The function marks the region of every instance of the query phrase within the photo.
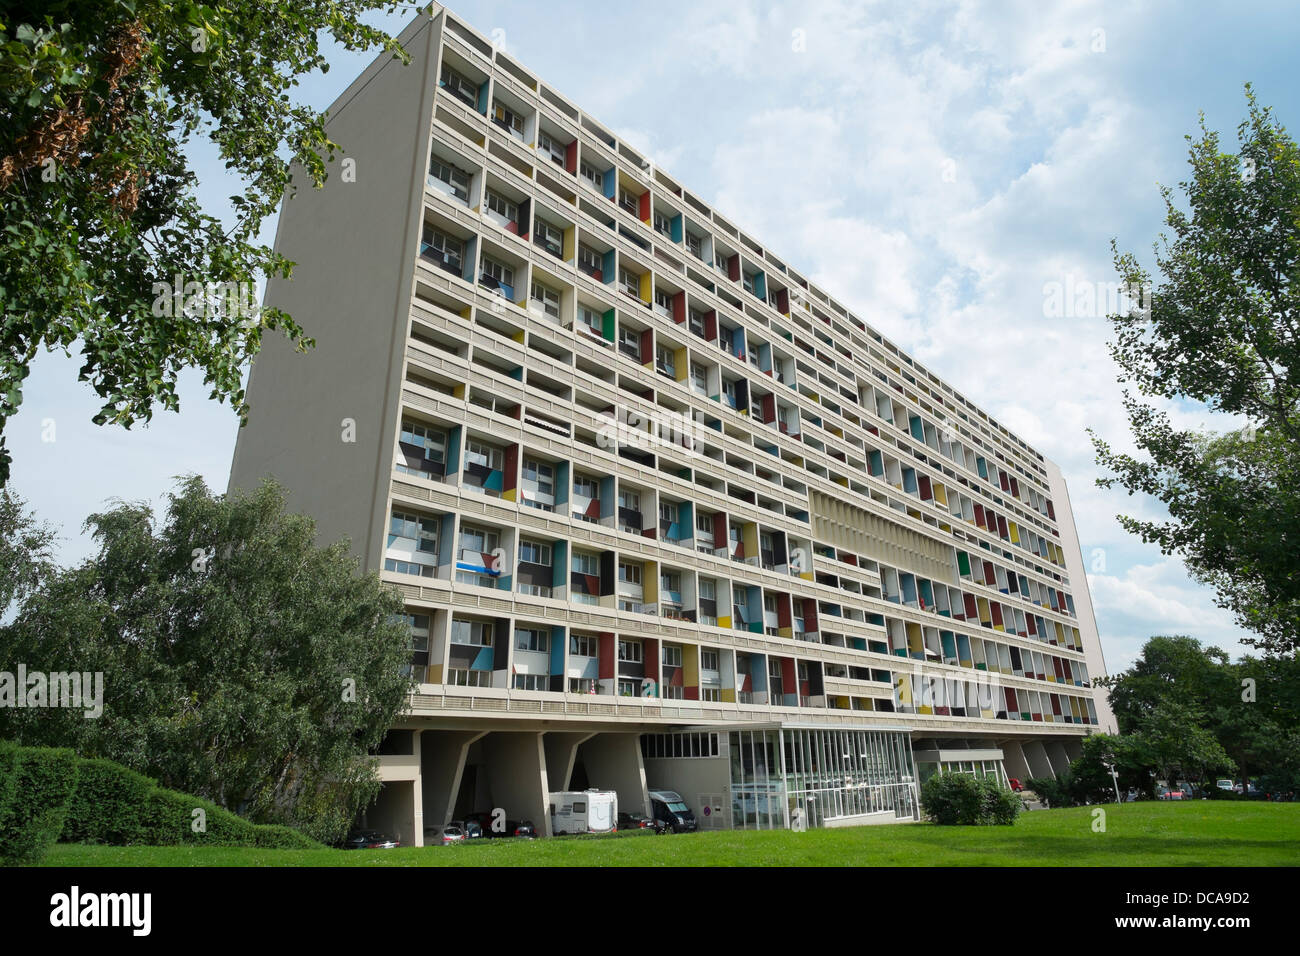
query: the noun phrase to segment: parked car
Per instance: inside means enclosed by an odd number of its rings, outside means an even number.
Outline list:
[[[425,828],[425,846],[452,845],[462,843],[467,839],[465,832],[458,823],[453,823],[443,826],[430,826]]]
[[[465,821],[452,821],[451,826],[460,828],[463,832],[466,840],[480,839],[484,836],[484,832],[480,823],[473,820],[467,820]]]
[[[1191,798],[1187,790],[1179,789],[1162,788],[1158,794],[1158,799],[1165,800],[1185,800]]]
[[[651,801],[655,821],[670,827],[674,833],[693,832],[697,829],[697,822],[693,813],[685,803],[680,795],[674,791],[662,790],[652,790],[647,793]]]
[[[642,814],[630,812],[619,812],[617,822],[617,828],[620,830],[650,829],[654,827],[654,821]]]
[[[399,842],[378,831],[372,830],[354,830],[349,833],[342,844],[342,849],[388,849],[400,847]]]
[[[1008,778],[1008,785],[1013,792],[1022,792],[1024,789],[1022,782],[1017,778]]]
[[[537,835],[535,825],[530,821],[506,820],[506,832],[499,834],[492,834],[496,836],[509,837],[536,838]]]
[[[1234,791],[1239,789],[1231,779],[1220,779],[1216,781],[1217,789],[1225,791]]]

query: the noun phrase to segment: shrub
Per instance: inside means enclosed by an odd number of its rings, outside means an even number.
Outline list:
[[[1032,791],[1039,799],[1050,807],[1062,807],[1072,805],[1068,783],[1062,780],[1051,778],[1029,778],[1025,783],[1026,788]]]
[[[120,846],[146,842],[146,813],[149,796],[156,786],[153,780],[112,761],[104,759],[81,759],[79,763],[77,788],[70,805],[60,840],[67,842],[100,843]]]
[[[69,803],[75,790],[77,779],[77,758],[71,750],[51,748],[32,748],[4,745],[0,752],[0,806],[0,859],[7,863],[33,863],[40,860],[50,845],[54,843],[62,830]]]
[[[976,778],[966,774],[944,772],[930,777],[921,788],[921,804],[926,816],[938,825],[1008,825],[1014,823],[1021,807],[1019,798],[990,778]]]

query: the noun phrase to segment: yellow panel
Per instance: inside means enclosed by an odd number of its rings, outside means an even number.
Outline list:
[[[512,335],[512,339],[517,342],[522,343],[525,341],[526,334],[525,330],[522,329]]]
[[[730,629],[732,626],[732,620],[730,616],[720,616],[718,619],[718,627],[726,629]]]
[[[933,484],[933,492],[935,500],[946,507],[948,505],[948,501],[946,493],[946,489],[944,485],[937,482]]]
[[[698,649],[690,644],[682,647],[683,655],[683,682],[686,687],[699,687]]]
[[[733,703],[736,701],[735,690],[734,688],[720,688],[720,701],[725,702]]]
[[[576,227],[570,227],[564,231],[562,252],[563,258],[566,262],[573,260],[576,252]]]
[[[439,664],[429,665],[428,674],[430,683],[438,684],[443,683],[443,674],[442,676],[443,665]]]
[[[639,291],[640,297],[643,301],[648,303],[652,301],[652,277],[650,273],[646,272],[640,276],[639,283]]]
[[[676,371],[676,380],[680,382],[687,380],[689,373],[689,367],[686,347],[681,347],[674,352],[674,360]]]

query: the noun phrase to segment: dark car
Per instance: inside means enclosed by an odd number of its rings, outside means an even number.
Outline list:
[[[509,837],[513,837],[536,838],[537,835],[535,825],[530,821],[507,820],[506,825],[505,832],[501,833],[493,833],[492,836]]]
[[[622,830],[627,830],[650,829],[654,827],[654,821],[644,815],[639,813],[623,812],[619,812],[617,818],[617,829]]]
[[[464,834],[465,839],[470,840],[482,838],[485,835],[481,824],[476,820],[467,820],[465,821],[452,821],[451,825],[460,829]]]
[[[655,821],[671,829],[673,833],[695,832],[698,824],[694,814],[684,802],[679,794],[673,791],[653,791],[649,793]]]
[[[372,830],[355,830],[349,833],[341,845],[343,849],[381,849],[396,848],[400,846],[399,842],[378,831]]]

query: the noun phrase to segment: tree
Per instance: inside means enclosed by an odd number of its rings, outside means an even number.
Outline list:
[[[21,600],[34,589],[51,568],[54,534],[50,526],[39,523],[33,514],[28,511],[23,501],[7,489],[0,489],[0,618],[4,615],[12,603]]]
[[[289,276],[293,264],[254,239],[289,187],[291,162],[318,188],[325,180],[325,160],[338,148],[324,132],[324,116],[291,101],[289,93],[301,75],[329,68],[319,49],[321,33],[354,50],[378,45],[406,61],[397,40],[359,20],[370,9],[393,11],[399,4],[374,0],[227,0],[219,5],[161,0],[42,0],[7,4],[0,16],[0,385],[0,487],[8,481],[10,461],[2,433],[22,402],[22,384],[39,350],[81,351],[80,377],[105,401],[94,422],[127,425],[150,418],[155,405],[177,410],[177,375],[185,366],[202,369],[213,398],[231,403],[242,418],[247,414],[240,375],[268,330],[280,330],[302,351],[313,344],[295,320],[278,309],[247,309],[258,277]],[[235,216],[231,229],[201,209],[185,147],[196,134],[206,133],[247,188],[232,200]]]
[[[1163,701],[1149,714],[1142,719],[1134,736],[1145,749],[1151,764],[1162,778],[1173,781],[1182,777],[1191,781],[1202,782],[1212,773],[1233,771],[1237,768],[1210,731],[1201,727],[1202,715],[1195,708],[1169,701]]]
[[[1225,153],[1201,116],[1201,139],[1188,138],[1192,178],[1179,184],[1189,209],[1177,208],[1171,188],[1162,187],[1172,239],[1163,234],[1153,253],[1163,280],[1154,291],[1139,295],[1140,307],[1110,317],[1116,339],[1109,345],[1125,383],[1124,404],[1141,458],[1121,453],[1092,433],[1099,464],[1113,473],[1097,483],[1153,497],[1169,510],[1164,522],[1120,515],[1122,526],[1169,554],[1180,554],[1193,575],[1216,590],[1218,602],[1256,635],[1245,642],[1272,651],[1294,650],[1300,642],[1300,575],[1295,574],[1295,555],[1300,552],[1300,246],[1300,149],[1266,108],[1260,108],[1248,84],[1249,117],[1238,127],[1239,153]],[[1220,434],[1177,428],[1168,414],[1143,400],[1191,401],[1247,420],[1244,430]],[[1117,270],[1126,290],[1150,289],[1151,279],[1132,253],[1120,253],[1112,242]]]
[[[1217,647],[1204,648],[1192,637],[1180,635],[1166,636],[1160,635],[1149,638],[1137,659],[1129,669],[1119,674],[1098,678],[1095,683],[1108,689],[1111,706],[1116,715],[1121,733],[1132,733],[1162,703],[1170,700],[1191,705],[1201,712],[1234,701],[1239,703],[1239,685],[1231,673],[1227,655]]]
[[[372,754],[407,702],[411,641],[401,598],[374,575],[358,576],[346,542],[316,548],[313,520],[283,512],[284,491],[270,482],[246,496],[213,496],[199,478],[189,478],[172,497],[161,527],[144,505],[122,504],[87,521],[100,550],[80,567],[51,574],[22,602],[12,623],[0,628],[0,660],[26,663],[27,671],[103,673],[102,717],[87,720],[82,709],[0,709],[0,738],[73,748],[83,756],[111,758],[174,789],[200,795],[260,823],[288,823],[325,842],[339,836],[379,790]]]

